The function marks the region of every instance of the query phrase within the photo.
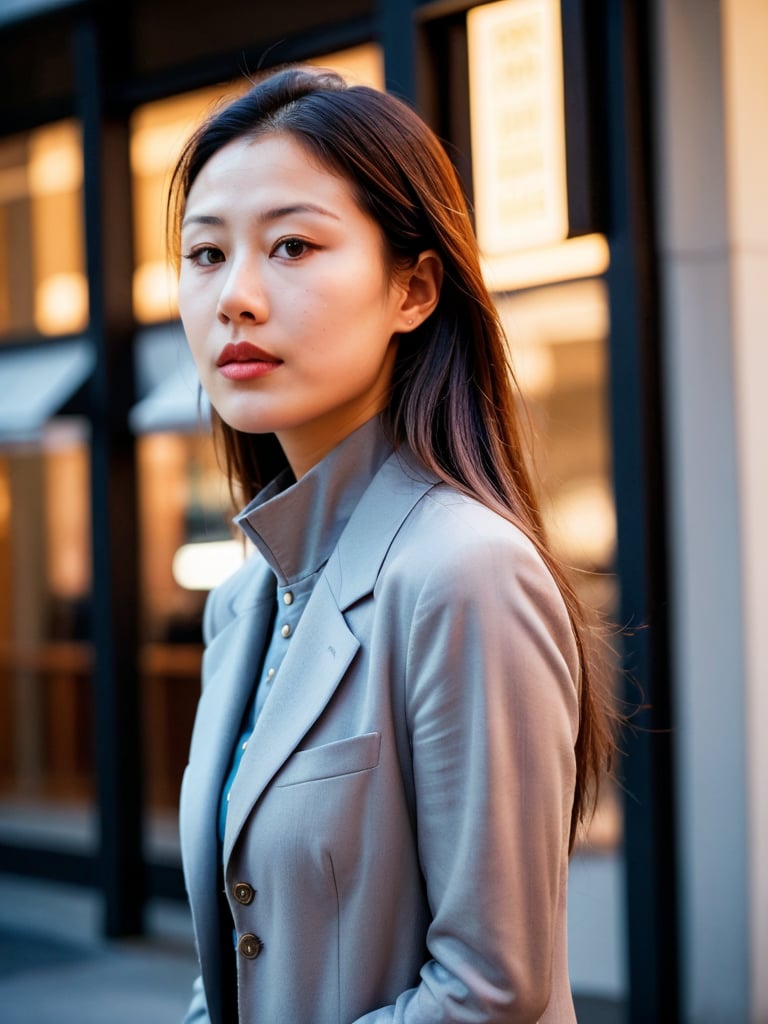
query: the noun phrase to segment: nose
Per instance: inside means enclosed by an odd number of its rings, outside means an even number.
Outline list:
[[[221,290],[217,307],[217,316],[222,323],[243,321],[250,322],[263,322],[267,319],[269,311],[266,293],[255,269],[244,263],[232,263]]]

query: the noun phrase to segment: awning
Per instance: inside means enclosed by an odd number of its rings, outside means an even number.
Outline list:
[[[198,387],[179,374],[171,377],[159,384],[143,399],[131,408],[129,415],[129,422],[132,431],[137,434],[168,431],[188,432],[195,431],[208,422],[209,408],[206,396],[199,393]]]
[[[0,6],[0,28],[5,28],[14,23],[31,19],[40,14],[47,14],[56,9],[76,6],[80,0],[4,0]]]
[[[130,411],[129,421],[132,431],[137,434],[168,431],[197,432],[209,422],[210,407],[206,395],[201,392],[198,375],[180,326],[177,324],[144,330],[139,336],[136,345],[136,381],[138,394],[142,396]]]
[[[39,440],[44,426],[50,420],[87,380],[95,366],[95,352],[91,343],[84,339],[16,348],[5,351],[0,348],[0,444],[28,443]]]

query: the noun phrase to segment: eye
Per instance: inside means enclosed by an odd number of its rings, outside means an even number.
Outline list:
[[[290,260],[295,260],[300,258],[308,252],[316,247],[302,239],[294,237],[288,237],[277,242],[272,251],[273,255],[281,256]]]
[[[188,260],[195,265],[202,266],[210,266],[224,262],[224,255],[221,250],[213,246],[200,246],[183,255],[183,258]]]

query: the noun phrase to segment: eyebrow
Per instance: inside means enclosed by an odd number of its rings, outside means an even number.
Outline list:
[[[340,220],[337,214],[322,206],[312,203],[298,203],[268,209],[259,214],[257,219],[261,223],[270,223],[298,213],[313,213],[336,220]],[[192,224],[218,226],[225,226],[225,220],[217,215],[200,215],[185,217],[182,223],[182,228]]]

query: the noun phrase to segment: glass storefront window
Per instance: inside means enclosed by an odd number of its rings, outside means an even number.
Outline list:
[[[89,640],[90,548],[89,455],[80,425],[60,420],[44,437],[40,444],[0,451],[0,721],[3,734],[0,743],[0,837],[16,829],[37,831],[44,822],[47,829],[61,830],[64,843],[90,846],[93,842],[91,807],[94,795],[92,728],[92,649]]]
[[[214,459],[210,439],[204,434],[156,433],[138,439],[139,496],[139,520],[142,539],[141,574],[143,620],[142,667],[142,701],[145,715],[146,793],[151,839],[174,830],[179,787],[186,759],[191,728],[198,697],[202,651],[201,618],[207,590],[180,582],[175,567],[177,552],[189,543],[232,540],[225,481]]]
[[[494,295],[510,345],[514,373],[521,389],[534,453],[534,471],[542,501],[545,526],[556,554],[572,571],[574,585],[588,608],[595,609],[604,622],[616,623],[618,614],[618,582],[615,573],[616,530],[607,399],[608,311],[605,284],[600,278],[555,283],[520,291]],[[621,822],[616,789],[606,783],[588,839],[590,847],[611,848],[621,841]]]
[[[79,129],[75,122],[65,121],[0,141],[0,340],[12,340],[36,334],[55,335],[81,332],[86,327],[88,316],[88,293],[85,269],[82,213],[82,155]]]

